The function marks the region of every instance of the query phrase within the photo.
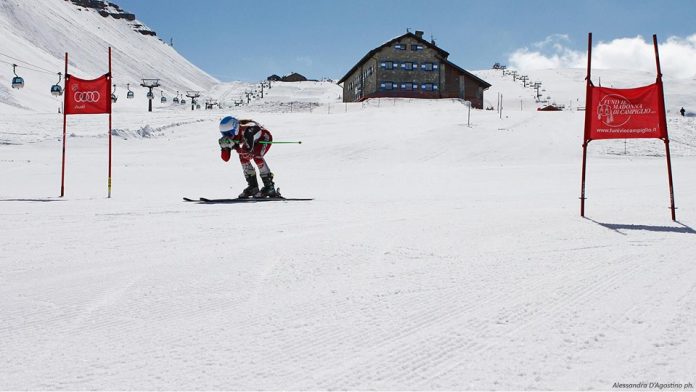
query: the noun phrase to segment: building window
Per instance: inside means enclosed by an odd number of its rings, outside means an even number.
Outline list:
[[[383,90],[391,90],[399,88],[397,87],[399,86],[395,83],[390,81],[384,81],[380,82],[380,89]]]
[[[418,65],[417,63],[409,62],[405,62],[401,64],[401,68],[404,70],[409,70],[418,69]]]
[[[406,82],[408,83],[401,83],[401,89],[404,90],[410,91],[413,90],[417,90],[418,88],[418,84],[416,83]]]
[[[394,62],[390,61],[383,61],[380,63],[380,67],[383,69],[393,69],[394,67]]]
[[[414,51],[420,51],[424,49],[425,48],[421,45],[417,44],[412,44],[411,46],[411,50]]]
[[[394,47],[394,49],[401,50],[406,50],[406,45],[404,44],[395,44]]]
[[[421,70],[427,71],[431,71],[438,70],[439,68],[439,64],[437,63],[422,63],[421,66]]]
[[[429,83],[425,83],[421,85],[421,89],[425,91],[436,91],[438,90],[438,86],[437,84]]]

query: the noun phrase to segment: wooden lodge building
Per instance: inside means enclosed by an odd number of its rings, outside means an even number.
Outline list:
[[[483,108],[483,92],[492,85],[447,60],[449,53],[438,47],[434,43],[424,40],[422,30],[414,33],[408,32],[383,44],[367,53],[338,83],[343,85],[343,102],[356,102],[375,97],[438,98],[460,98],[471,102],[474,108]]]

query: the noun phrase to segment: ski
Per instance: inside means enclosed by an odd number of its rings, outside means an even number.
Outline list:
[[[187,202],[196,202],[200,204],[223,204],[246,203],[268,202],[275,201],[310,201],[315,199],[309,198],[290,198],[278,197],[256,198],[221,198],[217,199],[203,198],[195,199],[184,197],[183,200]]]
[[[277,197],[255,198],[228,198],[216,199],[200,198],[200,202],[203,203],[213,204],[216,203],[224,204],[229,203],[253,203],[260,202],[283,201],[310,201],[314,199],[308,198],[291,198]]]
[[[308,201],[315,200],[312,198],[287,198],[283,197],[280,193],[279,187],[276,191],[278,196],[273,197],[255,198],[257,197],[243,198],[224,198],[214,199],[206,198],[202,197],[198,199],[194,199],[186,197],[183,198],[184,201],[191,202],[197,202],[203,204],[221,204],[244,203],[266,202],[273,201]]]

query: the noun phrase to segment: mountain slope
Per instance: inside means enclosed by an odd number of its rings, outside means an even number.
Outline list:
[[[139,87],[142,78],[160,78],[163,91],[170,92],[192,90],[208,90],[218,81],[193,65],[171,47],[160,40],[138,20],[119,16],[124,13],[116,5],[104,3],[105,9],[86,8],[66,1],[40,0],[30,2],[17,0],[3,0],[0,4],[0,34],[3,38],[0,46],[0,112],[16,110],[55,111],[57,99],[49,94],[50,86],[58,81],[57,72],[64,72],[64,53],[69,52],[70,67],[69,72],[87,78],[97,77],[108,70],[107,48],[111,46],[113,51],[112,68],[117,95],[125,97],[126,84],[130,83],[131,89],[137,92],[135,102],[131,101],[125,106],[134,105],[143,106],[145,90]],[[13,62],[17,64],[17,73],[25,79],[25,88],[21,90],[10,89]]]

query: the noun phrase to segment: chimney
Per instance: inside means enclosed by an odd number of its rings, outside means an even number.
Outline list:
[[[416,30],[415,33],[416,37],[420,39],[422,39],[424,32],[419,30]]]

